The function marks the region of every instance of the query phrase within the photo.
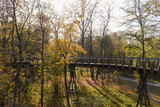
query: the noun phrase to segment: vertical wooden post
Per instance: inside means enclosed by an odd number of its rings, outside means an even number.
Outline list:
[[[90,68],[90,55],[88,59],[89,66]]]
[[[151,74],[154,75],[155,74],[154,71],[154,65],[155,59],[153,59],[152,62],[150,70]]]
[[[98,79],[98,71],[97,64],[98,60],[96,55],[96,64],[95,62],[97,70],[96,73],[96,79]]]
[[[148,61],[148,67],[151,67],[151,63],[149,58],[147,59]]]
[[[142,66],[141,59],[139,61],[139,66]]]
[[[102,73],[102,84],[104,87],[104,73]]]
[[[138,57],[136,64],[136,70],[139,74],[140,73],[139,68],[139,64],[138,66],[139,60],[139,59]]]
[[[84,63],[84,57],[83,55],[81,61],[82,59],[82,66]]]
[[[84,57],[83,55],[81,61],[82,59],[82,66],[84,66]],[[83,70],[82,69],[80,70],[81,76],[83,76]]]
[[[117,64],[118,62],[116,57],[115,62],[115,67],[117,71],[118,69]]]
[[[97,61],[98,63],[97,59],[97,55],[96,57],[95,61],[96,59],[95,64],[97,68]]]
[[[143,63],[143,71],[146,76],[147,73],[146,68],[146,64],[147,60],[146,57]]]
[[[129,61],[129,66],[128,64],[129,68],[129,71],[132,72],[132,68],[131,67],[133,62],[132,61],[132,56]]]
[[[158,63],[158,67],[157,71],[159,76],[160,76],[160,63]]]
[[[157,67],[159,64],[159,60],[157,58]]]
[[[90,63],[90,57],[89,60],[89,67],[91,70],[91,77],[93,81],[94,79],[94,72],[93,65],[91,68]]]
[[[125,58],[122,58],[122,62],[121,65],[122,69],[124,72],[125,75],[125,69],[124,68],[125,62]]]
[[[102,60],[101,64],[102,62],[102,67],[104,67],[104,58],[103,56]]]
[[[111,68],[110,63],[110,59],[108,57],[108,67]]]
[[[77,65],[77,60],[78,59],[74,58],[75,62],[75,65]]]

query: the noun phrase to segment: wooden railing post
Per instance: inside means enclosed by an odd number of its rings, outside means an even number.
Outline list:
[[[153,59],[152,62],[150,70],[151,74],[154,75],[155,74],[154,71],[154,65],[155,59]]]
[[[143,71],[145,75],[147,74],[146,67],[147,58],[146,57],[143,63]]]
[[[151,63],[149,57],[148,60],[148,67],[151,67]]]
[[[159,60],[157,58],[157,67],[159,64]]]
[[[104,73],[102,73],[102,84],[104,87]]]
[[[140,59],[138,57],[136,64],[136,70],[139,74],[140,73],[139,68],[139,61]]]
[[[104,57],[102,57],[102,66],[104,69]]]
[[[89,66],[90,68],[90,56],[88,59]]]
[[[125,60],[126,59],[122,58],[121,66],[123,71],[125,71],[124,67],[125,61]]]
[[[160,76],[160,63],[158,63],[158,67],[157,71],[159,76]]]
[[[129,61],[129,71],[132,72],[132,68],[131,67],[133,62],[132,61],[132,56]]]
[[[139,66],[142,66],[141,59],[139,61]]]
[[[95,64],[97,68],[97,55],[95,60],[96,60]]]
[[[82,59],[82,66],[84,66],[84,57],[83,55],[81,61]],[[81,76],[83,76],[83,70],[82,69],[80,70]]]
[[[124,70],[123,59],[124,58],[121,58],[122,62],[121,60],[121,66],[122,70]]]
[[[117,61],[118,63],[117,58],[115,58],[115,66],[116,70],[118,70],[117,63]]]
[[[92,58],[89,57],[89,68],[91,69],[90,73],[91,71],[91,77],[93,81],[94,79],[94,71],[93,66],[90,66],[90,61],[92,64],[91,60],[92,62]]]
[[[111,68],[110,63],[110,59],[108,57],[108,67]]]
[[[75,65],[77,65],[77,60],[79,59],[74,58],[75,62]]]

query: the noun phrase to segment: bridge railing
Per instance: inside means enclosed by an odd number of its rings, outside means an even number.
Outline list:
[[[128,71],[134,71],[132,70],[139,72],[143,71],[143,73],[147,74],[147,72],[151,73],[152,75],[157,74],[160,76],[160,58],[146,58],[130,57],[104,57],[100,56],[102,57],[94,56],[89,57],[87,56],[81,56],[83,57],[79,57],[75,58],[75,63],[79,63],[79,64],[83,65],[87,64],[87,66],[100,66],[105,67],[103,66],[113,67],[117,69],[120,68],[123,70],[127,68],[128,69],[130,70]]]

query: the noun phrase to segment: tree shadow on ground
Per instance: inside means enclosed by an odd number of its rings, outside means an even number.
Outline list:
[[[95,89],[108,100],[108,99],[112,99],[112,103],[119,105],[119,103],[116,103],[119,102],[123,104],[123,101],[121,99],[116,98],[116,96],[112,95],[109,91],[103,88],[104,91],[105,91],[106,94],[104,94],[104,92],[99,89],[87,80],[85,79],[91,87],[92,86]],[[107,95],[106,94],[109,94],[110,96]],[[99,85],[98,83],[97,85]],[[116,101],[115,101],[116,100]],[[116,101],[117,101],[117,102]]]
[[[129,98],[136,102],[137,98],[136,94],[134,97],[133,94],[127,92],[123,92],[124,91],[118,90],[117,88],[116,91],[118,91],[120,93],[124,95]],[[95,83],[100,86],[104,91],[107,91],[109,89],[105,85],[104,86],[99,83],[97,81],[102,82],[102,81],[100,81],[99,79],[94,80]],[[119,84],[117,84],[118,86]],[[96,80],[98,80],[96,81]],[[126,91],[126,90],[125,91]],[[136,97],[136,98],[135,98]]]

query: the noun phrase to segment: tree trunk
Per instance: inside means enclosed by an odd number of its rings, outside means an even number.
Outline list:
[[[93,81],[94,79],[94,74],[93,67],[91,67],[91,77]]]
[[[64,66],[64,73],[65,79],[64,77],[66,91],[66,94],[68,107],[70,107],[69,95],[68,92],[67,80],[67,76],[66,63]]]
[[[17,75],[18,89],[18,102],[20,105],[20,107],[21,107],[21,95],[20,97],[21,89],[20,79],[20,75],[22,64],[22,41],[20,33],[18,36],[19,44],[19,55],[20,63],[18,67]]]
[[[81,38],[81,45],[84,50],[84,33],[82,31]],[[82,52],[82,54],[83,54],[83,53]]]
[[[89,52],[89,56],[93,56],[93,52],[92,39],[92,32],[90,32],[89,39],[89,46],[90,44]]]
[[[97,68],[96,75],[96,79],[98,79],[99,68]]]
[[[42,62],[41,76],[41,107],[43,107],[43,95],[44,83],[44,69],[43,71],[44,67]]]
[[[16,105],[17,92],[18,90],[18,102],[20,107],[21,107],[21,96],[20,95],[21,91],[20,76],[21,69],[22,65],[22,47],[21,34],[19,34],[17,22],[16,17],[16,8],[15,10],[16,7],[15,6],[16,0],[13,0],[12,4],[13,6],[13,29],[15,25],[16,31],[16,33],[18,37],[18,45],[19,49],[18,47],[19,51],[19,63],[18,65],[16,61],[18,60],[14,61],[16,62],[16,74],[15,85],[14,98],[13,107],[17,106]],[[14,53],[14,45],[13,47],[14,44],[12,44],[13,51],[13,55]],[[12,43],[13,43],[13,38],[14,32],[12,34]],[[14,31],[14,29],[12,30]],[[15,56],[14,57],[15,59]]]
[[[41,58],[42,62],[41,75],[41,107],[43,107],[44,102],[43,101],[44,93],[43,95],[44,89],[44,29],[42,27],[42,22],[41,24],[42,38],[42,47]]]
[[[13,57],[12,55],[14,62],[13,60],[13,65],[14,63],[17,67],[17,63],[16,58],[14,52],[14,22],[15,18],[14,20],[15,16],[15,11],[14,6],[15,8],[14,4],[15,5],[13,0],[13,18],[12,31],[12,42],[11,43],[12,51]],[[17,106],[16,105],[17,89],[17,79],[16,78],[18,77],[15,77],[15,84],[14,95],[13,99],[14,97],[13,102],[13,107]],[[17,73],[17,70],[16,71]]]
[[[81,45],[84,50],[84,33],[82,31],[81,38]],[[84,61],[84,56],[83,58],[84,54],[82,52],[81,57],[82,55],[82,61]],[[83,75],[83,70],[80,71],[81,75],[82,77]]]

